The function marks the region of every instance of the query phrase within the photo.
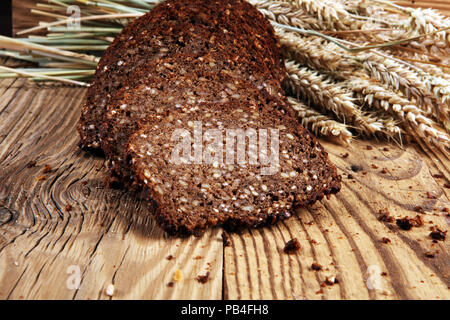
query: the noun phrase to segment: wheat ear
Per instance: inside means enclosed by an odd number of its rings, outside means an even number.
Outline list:
[[[345,10],[343,6],[336,2],[331,1],[309,0],[291,0],[290,3],[292,3],[293,7],[302,8],[305,12],[318,19],[324,27],[325,26],[328,30],[339,30],[360,29],[363,22],[358,21],[352,18],[350,14]]]
[[[292,97],[288,97],[288,101],[292,107],[297,113],[297,115],[301,121],[301,124],[317,135],[320,135],[328,137],[336,137],[340,141],[348,145],[351,141],[353,136],[351,132],[348,130],[348,126],[342,123],[336,121],[311,108],[302,102]]]
[[[303,65],[310,67],[311,69],[333,71],[340,69],[346,69],[351,67],[355,63],[344,58],[340,55],[333,52],[339,48],[336,45],[321,38],[313,36],[304,36],[291,32],[286,31],[279,27],[275,27],[275,30],[280,42],[283,55],[286,59],[294,60]]]
[[[405,66],[394,61],[374,54],[369,54],[363,58],[362,64],[367,73],[373,78],[386,85],[393,90],[402,92],[407,99],[415,99],[421,108],[427,116],[431,116],[436,115],[436,117],[447,121],[446,107],[441,100],[433,93],[420,76],[414,71]]]
[[[272,20],[282,24],[303,29],[314,29],[316,30],[321,29],[320,22],[316,18],[309,15],[302,9],[300,8],[293,7],[291,3],[284,2],[280,1],[264,0],[248,0],[248,2],[255,6],[265,17]]]
[[[303,65],[307,65],[309,68],[317,70],[332,71],[341,70],[340,74],[345,78],[355,76],[358,68],[362,67],[369,76],[395,91],[400,91],[409,99],[414,98],[427,116],[431,116],[435,115],[435,119],[441,119],[444,125],[448,118],[448,107],[445,103],[445,97],[449,95],[446,91],[445,83],[440,79],[429,80],[429,85],[427,85],[421,76],[406,66],[395,61],[372,53],[349,56],[345,54],[344,50],[329,42],[323,39],[319,39],[313,36],[303,36],[290,32],[285,31],[280,28],[275,28],[280,41],[283,54],[286,58],[294,60]],[[431,92],[433,83],[436,88],[439,86],[435,93]]]
[[[418,9],[404,8],[409,13],[410,17],[407,27],[413,34],[427,33],[435,31],[440,29],[445,28],[450,26],[450,19],[445,17],[432,9],[426,9],[416,8]],[[450,42],[450,33],[446,31],[435,33],[433,38],[438,39],[447,43],[448,45]]]
[[[367,122],[362,116],[361,110],[354,102],[352,96],[352,92],[341,86],[326,76],[318,73],[308,68],[302,67],[293,61],[286,61],[287,76],[286,83],[287,89],[295,95],[304,99],[310,103],[329,111],[333,112],[337,119],[344,122],[352,125],[355,129],[368,135],[374,135],[382,132],[382,124],[375,121],[371,122]]]
[[[421,110],[410,101],[385,88],[373,83],[368,79],[358,78],[348,80],[344,82],[347,87],[354,92],[356,97],[360,99],[362,103],[377,109],[387,111],[396,115],[398,119],[405,122],[413,128],[414,128],[419,136],[434,144],[444,150],[450,150],[450,137],[444,132],[434,128],[439,126],[430,119],[424,116]]]

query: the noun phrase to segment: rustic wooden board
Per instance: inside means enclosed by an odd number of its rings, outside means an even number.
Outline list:
[[[130,194],[124,190],[113,190],[102,187],[106,169],[104,159],[77,148],[78,137],[75,128],[86,89],[57,85],[46,86],[27,83],[24,79],[0,80],[0,299],[108,299],[104,288],[113,283],[116,290],[113,299],[335,299],[450,299],[448,272],[450,273],[448,240],[434,245],[428,235],[430,225],[437,225],[446,230],[450,222],[441,210],[449,204],[449,189],[442,186],[450,179],[450,162],[441,152],[413,144],[404,149],[389,143],[357,142],[349,148],[322,141],[344,178],[343,189],[338,195],[298,212],[297,216],[275,226],[232,235],[233,246],[224,248],[221,239],[222,230],[216,227],[199,238],[178,239],[166,237],[156,225],[139,196]],[[422,206],[426,211],[424,227],[403,231],[393,224],[378,221],[378,210],[387,207],[394,217],[416,216],[415,206]],[[286,241],[296,237],[303,247],[296,255],[286,255],[282,250]],[[320,287],[327,277],[337,277],[339,283],[332,286]],[[73,289],[73,271],[80,270],[80,287]],[[169,286],[177,269],[181,270],[184,279]],[[210,271],[210,280],[205,284],[199,283],[195,278]],[[312,262],[322,264],[323,271],[311,271]],[[425,252],[439,250],[435,258],[426,258]],[[351,165],[360,165],[364,170],[356,173],[351,170]],[[391,238],[391,244],[382,244],[381,237]],[[46,164],[51,167],[51,172],[42,172]],[[426,192],[435,195],[437,199],[428,199]],[[446,178],[435,178],[432,174],[442,174]],[[350,172],[355,179],[347,179]],[[384,167],[388,173],[380,173]]]

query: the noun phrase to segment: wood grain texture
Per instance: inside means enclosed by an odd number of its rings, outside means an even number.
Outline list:
[[[44,1],[28,0],[12,0],[12,5],[13,9],[12,13],[12,19],[13,27],[12,34],[15,35],[18,31],[33,27],[37,25],[41,21],[51,21],[55,19],[49,17],[43,16],[34,15],[30,13],[31,9],[39,9],[36,7],[36,3],[44,3]]]
[[[222,242],[218,229],[207,232],[203,237],[186,239],[168,238],[155,225],[144,203],[137,197],[123,190],[104,189],[105,160],[82,151],[77,147],[78,137],[75,130],[85,89],[65,87],[27,85],[24,79],[0,81],[1,102],[0,108],[0,231],[0,299],[38,298],[85,299],[108,299],[104,292],[108,284],[114,284],[116,289],[113,298],[168,299],[219,299],[222,295]],[[78,290],[70,290],[67,286],[70,276],[67,269],[72,266],[78,266],[81,271],[81,283]],[[182,281],[168,288],[176,269],[181,269],[184,276]],[[203,275],[209,271],[211,275],[207,284],[201,284],[194,279],[199,275]],[[52,170],[44,174],[42,169],[48,164]],[[29,168],[30,161],[36,161],[35,166]],[[170,255],[174,257],[170,260],[166,259]]]
[[[406,7],[419,8],[427,8],[431,7],[437,9],[443,14],[450,16],[450,3],[446,0],[397,0],[393,2]]]
[[[139,197],[123,191],[103,188],[103,179],[106,171],[104,159],[78,149],[75,127],[84,95],[85,89],[60,86],[37,86],[18,79],[0,81],[0,182],[0,299],[60,298],[65,299],[106,299],[105,288],[114,283],[116,290],[113,298],[122,299],[147,298],[231,299],[449,299],[449,258],[448,241],[433,244],[428,235],[433,224],[446,231],[449,223],[441,209],[448,206],[449,189],[442,187],[450,178],[448,159],[437,151],[414,145],[403,149],[388,143],[356,142],[350,149],[322,141],[344,178],[343,189],[339,194],[306,209],[299,210],[297,217],[271,227],[232,234],[233,246],[223,248],[220,228],[211,229],[201,238],[178,239],[165,237]],[[387,207],[394,217],[416,216],[415,206],[422,206],[426,211],[424,227],[403,231],[393,224],[378,221],[379,210]],[[81,284],[78,290],[67,289],[68,269],[77,265],[81,272]],[[284,243],[297,237],[303,247],[299,253],[290,256],[283,252]],[[178,268],[183,272],[184,279],[172,287],[167,286]],[[340,282],[332,286],[320,287],[327,277],[336,277]],[[195,278],[209,271],[211,276],[207,284],[200,284]],[[311,271],[312,262],[322,264],[323,271]],[[425,252],[439,250],[434,259],[426,258]],[[352,165],[362,166],[363,170],[356,173],[351,170]],[[384,245],[380,240],[386,236],[393,242]],[[49,173],[42,172],[46,164],[52,168]],[[434,178],[432,174],[442,174],[446,178]],[[427,199],[428,191],[438,199]],[[378,288],[368,289],[368,281]],[[347,159],[341,156],[349,152]],[[380,173],[384,167],[388,173]],[[37,163],[29,167],[30,161]],[[350,173],[355,179],[348,179]]]
[[[443,210],[450,207],[449,196],[450,162],[442,153],[423,144],[401,148],[391,143],[359,141],[346,148],[321,140],[343,177],[343,187],[340,193],[309,208],[299,210],[296,216],[275,226],[232,234],[233,245],[224,248],[220,238],[222,230],[218,228],[210,230],[200,238],[179,239],[166,237],[156,225],[139,196],[124,191],[103,188],[103,180],[106,170],[104,159],[77,149],[78,138],[75,128],[86,89],[54,85],[50,86],[31,84],[22,79],[0,80],[0,299],[293,299],[450,299],[449,281],[450,265],[448,240],[433,243],[429,237],[431,225],[447,231],[450,221]],[[395,224],[378,221],[379,210],[385,208],[396,218],[421,215],[426,225],[407,231],[400,230]],[[302,245],[300,252],[289,256],[283,252],[284,243],[296,237]],[[78,289],[70,289],[70,268],[74,266],[80,268],[81,282]],[[185,277],[171,287],[167,286],[178,268]],[[210,281],[201,285],[195,278],[210,271]],[[115,284],[114,297],[106,296],[105,289],[109,284]],[[337,277],[339,283],[332,285],[323,285],[327,278]],[[321,271],[310,270],[313,261],[323,266]],[[353,172],[351,165],[361,166],[363,171]],[[24,28],[35,24],[22,18]],[[422,207],[427,214],[416,213],[416,206]],[[425,257],[427,252],[437,252],[434,258]],[[414,5],[428,6],[424,1],[416,1]],[[385,244],[380,240],[385,236],[392,242]],[[45,165],[51,166],[51,171],[44,174]],[[14,6],[22,1],[14,0]]]
[[[370,142],[357,142],[350,148],[344,148],[322,141],[343,177],[343,187],[340,193],[309,208],[298,210],[298,216],[265,230],[252,230],[233,237],[234,247],[225,247],[225,297],[251,299],[449,299],[449,278],[450,264],[448,242],[433,243],[429,236],[429,227],[436,225],[446,231],[450,221],[441,210],[448,205],[448,189],[442,187],[449,175],[449,161],[434,154],[429,150],[423,151],[411,146],[403,150],[397,146]],[[418,214],[415,209],[418,205],[425,209],[427,214],[419,214],[424,218],[425,226],[406,231],[401,230],[394,224],[378,221],[380,209],[387,208],[394,218],[413,217]],[[284,243],[293,238],[298,238],[303,249],[296,255],[286,255],[283,251]],[[320,287],[327,278],[336,277],[340,283],[330,286]],[[323,271],[311,270],[313,261],[323,266]],[[435,258],[427,258],[425,252],[440,250]],[[435,179],[431,174],[443,174],[446,178]],[[356,173],[350,167],[360,166],[364,169]],[[386,245],[381,241],[384,236],[392,242]],[[427,192],[433,195],[438,199],[428,199]],[[347,159],[341,156],[349,152]],[[348,173],[355,178],[349,180]],[[374,149],[367,150],[367,144]]]

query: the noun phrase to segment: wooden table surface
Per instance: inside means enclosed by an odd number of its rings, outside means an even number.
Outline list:
[[[231,234],[233,246],[223,247],[220,228],[211,229],[200,238],[169,238],[157,227],[139,197],[122,190],[111,190],[102,186],[107,164],[104,159],[78,149],[76,127],[86,89],[57,85],[42,85],[32,84],[23,79],[0,80],[0,299],[365,299],[450,299],[450,261],[448,240],[433,243],[429,236],[431,225],[448,230],[450,219],[443,210],[449,207],[450,160],[439,151],[424,145],[413,144],[402,148],[389,142],[357,141],[348,148],[321,140],[343,177],[343,187],[340,193],[307,209],[299,210],[295,216],[272,227]],[[394,223],[378,221],[379,211],[385,208],[396,218],[421,216],[426,225],[407,231],[400,230]],[[292,255],[283,254],[284,243],[297,237],[302,247],[299,253]],[[337,277],[338,284],[323,286],[327,278]],[[209,281],[203,284],[195,279],[210,272]],[[106,295],[105,290],[112,283],[116,289],[112,297]],[[444,10],[450,10],[447,1],[433,1]],[[184,277],[179,283],[172,280],[178,269]],[[321,272],[310,269],[313,261],[323,266]],[[362,166],[363,171],[353,172],[351,166]],[[416,212],[419,206],[426,214]],[[384,236],[391,243],[383,243]],[[426,257],[434,252],[434,258]]]
[[[370,141],[356,142],[349,148],[322,141],[343,177],[343,187],[340,193],[307,209],[299,210],[296,216],[274,226],[231,235],[233,243],[231,247],[223,247],[220,228],[211,229],[200,238],[169,238],[158,228],[140,200],[125,190],[110,190],[102,185],[107,170],[104,159],[77,148],[78,136],[75,129],[86,89],[56,85],[46,86],[27,83],[23,78],[0,81],[0,299],[7,299],[110,299],[104,292],[108,285],[115,284],[114,299],[326,299],[449,299],[449,241],[433,243],[429,236],[431,225],[447,231],[450,220],[442,210],[449,207],[449,189],[443,186],[450,180],[450,162],[442,153],[423,145],[411,145],[403,149],[393,144]],[[379,209],[387,208],[394,218],[422,215],[425,226],[406,231],[400,230],[395,224],[378,221]],[[283,253],[284,244],[293,237],[301,242],[301,251],[293,256]],[[336,277],[340,283],[331,286],[321,287],[327,278]],[[176,270],[181,270],[184,278],[170,287]],[[204,285],[195,279],[210,272],[210,280]],[[313,261],[323,266],[323,271],[311,271]],[[351,165],[361,166],[364,171],[352,172]],[[418,205],[425,210],[426,215],[415,212]],[[426,252],[436,252],[435,258],[427,258]],[[385,244],[380,240],[385,236],[392,242]],[[76,288],[78,278],[81,284]]]

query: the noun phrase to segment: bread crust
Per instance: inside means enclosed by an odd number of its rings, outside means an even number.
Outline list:
[[[329,160],[327,154],[317,140],[290,115],[284,112],[284,108],[279,108],[280,101],[271,98],[265,99],[264,94],[257,94],[244,102],[236,100],[223,104],[205,104],[194,110],[186,109],[174,110],[161,115],[155,115],[145,122],[141,122],[141,128],[131,136],[126,152],[126,157],[140,182],[157,204],[155,215],[158,222],[168,233],[182,235],[199,234],[209,227],[220,225],[232,230],[268,225],[295,215],[295,209],[309,205],[329,194],[336,193],[340,188],[340,178],[335,167]],[[223,145],[226,146],[225,131],[229,129],[266,129],[273,128],[279,131],[279,169],[271,175],[261,175],[261,164],[251,164],[247,158],[247,163],[239,165],[222,162],[215,163],[187,164],[171,162],[172,151],[176,148],[171,135],[177,129],[189,128],[196,121],[200,121],[206,127],[214,129],[223,127]],[[204,140],[203,151],[209,146]]]
[[[272,26],[258,11],[245,1],[237,0],[210,1],[206,0],[168,0],[158,5],[142,17],[135,20],[122,31],[104,53],[100,61],[87,95],[78,127],[81,147],[96,149],[100,148],[100,128],[106,108],[119,89],[126,86],[132,87],[137,80],[137,72],[153,61],[180,53],[199,57],[213,51],[232,53],[244,65],[253,67],[253,71],[275,78],[281,83],[284,78],[285,72]]]
[[[296,208],[308,205],[340,189],[340,177],[324,150],[313,136],[299,124],[288,104],[281,86],[286,72],[273,29],[268,21],[252,6],[244,0],[168,0],[158,5],[148,13],[128,25],[116,38],[101,59],[87,96],[78,127],[81,147],[103,150],[111,165],[109,185],[119,184],[133,190],[141,189],[148,197],[148,204],[158,222],[168,233],[180,235],[199,234],[209,227],[219,225],[232,229],[237,229],[267,225],[292,216]],[[230,168],[204,163],[186,167],[177,167],[166,161],[168,149],[172,132],[182,124],[186,128],[194,121],[202,121],[218,127],[260,129],[279,128],[281,132],[280,170],[271,175],[257,174],[261,167],[249,165]],[[215,186],[204,195],[202,184]],[[185,185],[178,180],[181,176],[186,177]],[[220,176],[221,184],[215,184]]]

